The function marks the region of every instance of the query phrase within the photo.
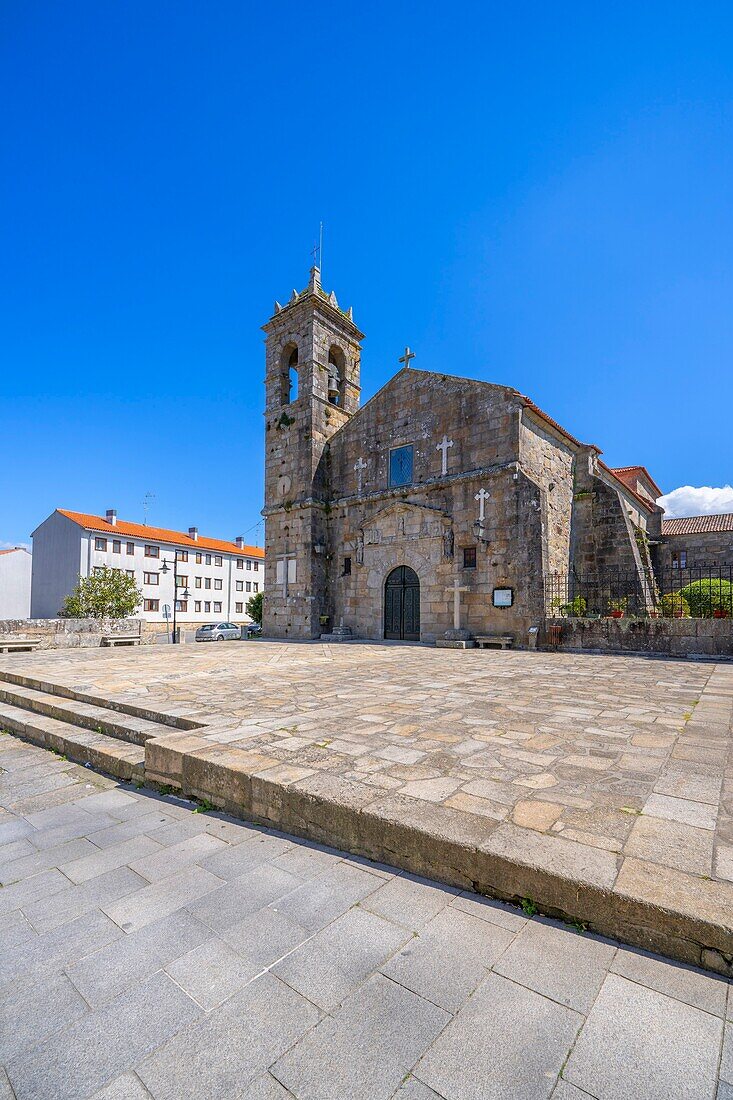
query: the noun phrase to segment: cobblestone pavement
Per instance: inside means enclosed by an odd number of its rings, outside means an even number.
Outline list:
[[[262,773],[278,782],[300,781],[321,771],[345,778],[375,792],[443,805],[481,819],[494,834],[496,850],[508,856],[525,851],[529,834],[543,864],[571,862],[593,868],[593,880],[605,888],[657,890],[660,867],[665,868],[664,889],[694,897],[698,881],[722,880],[715,905],[733,904],[733,777],[724,785],[733,706],[733,665],[633,657],[531,652],[445,651],[420,646],[299,644],[258,642],[109,651],[37,652],[0,659],[0,669],[14,670],[201,721],[211,728],[196,732],[214,741],[260,754]]]
[[[733,1098],[733,999],[725,980],[473,896],[216,814],[193,812],[192,804],[122,785],[5,734],[0,736],[0,1078],[1,1099],[38,1100],[96,1097],[100,1100],[178,1100],[182,1097],[323,1100],[492,1100],[583,1100],[715,1100]]]

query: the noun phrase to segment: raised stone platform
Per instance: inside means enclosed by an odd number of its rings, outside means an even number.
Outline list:
[[[144,739],[144,780],[171,786],[238,814],[457,886],[532,905],[632,943],[730,974],[733,957],[733,784],[730,759],[733,667],[630,657],[573,656],[560,653],[497,652],[489,663],[481,653],[359,643],[344,647],[259,642],[255,645],[27,654],[0,659],[0,677],[41,692],[50,690],[164,726]],[[38,740],[42,720],[66,727],[65,752],[74,753],[74,727],[67,717],[29,720],[25,735]]]

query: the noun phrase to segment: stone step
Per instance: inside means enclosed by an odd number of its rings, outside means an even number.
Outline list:
[[[167,727],[186,731],[200,728],[201,723],[179,715],[159,712],[143,706],[100,697],[60,684],[51,683],[23,673],[2,669],[0,673],[0,683],[26,688],[61,698],[100,707],[108,711],[128,715]]]
[[[6,729],[37,745],[63,754],[69,759],[81,764],[88,764],[92,767],[126,781],[144,779],[144,748],[105,734],[74,726],[65,721],[17,707],[6,702],[0,702],[0,729]]]
[[[24,686],[18,686],[0,681],[0,703],[6,703],[20,709],[44,716],[136,745],[144,745],[146,740],[171,734],[171,728],[159,722],[120,713],[95,704],[74,700],[66,700],[54,694]]]

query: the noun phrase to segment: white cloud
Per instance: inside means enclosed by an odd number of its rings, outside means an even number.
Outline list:
[[[714,487],[706,486],[695,487],[687,485],[680,487],[658,498],[657,503],[665,509],[665,517],[670,518],[680,518],[692,516],[717,514],[733,512],[733,486]]]
[[[30,543],[18,542],[9,542],[0,540],[0,550],[9,549],[22,548],[26,549],[30,552],[32,548]]]

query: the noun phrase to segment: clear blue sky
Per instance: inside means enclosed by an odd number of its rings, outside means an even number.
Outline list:
[[[263,324],[274,303],[305,283],[319,220],[325,221],[324,279],[365,332],[362,381],[367,397],[394,372],[405,342],[418,351],[415,365],[510,384],[527,393],[574,434],[601,447],[610,465],[645,463],[666,491],[683,484],[721,486],[732,479],[731,368],[733,352],[733,11],[730,4],[516,4],[278,3],[6,0],[0,15],[0,424],[0,542],[27,541],[31,529],[58,505],[96,512],[113,505],[123,518],[140,519],[145,492],[154,492],[149,522],[232,537],[256,525],[262,502]]]

